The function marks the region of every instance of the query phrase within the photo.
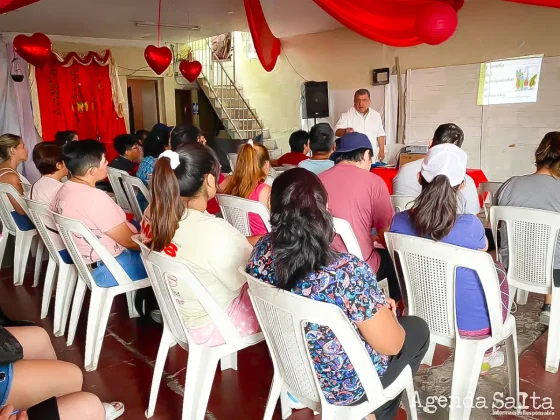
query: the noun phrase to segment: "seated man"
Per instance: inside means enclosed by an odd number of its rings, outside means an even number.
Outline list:
[[[115,149],[119,154],[119,156],[112,160],[109,167],[128,172],[131,175],[136,175],[140,161],[142,160],[142,151],[138,143],[138,139],[133,135],[128,134],[124,134],[116,137],[113,144]]]
[[[307,155],[310,150],[310,146],[309,133],[303,130],[299,130],[294,132],[290,135],[289,142],[290,147],[291,151],[283,155],[279,158],[277,162],[273,162],[273,166],[292,165],[296,166],[302,161],[308,159]]]
[[[423,158],[406,164],[400,168],[398,174],[393,181],[393,194],[396,195],[418,197],[422,191],[418,176],[421,169]],[[479,198],[476,186],[473,180],[470,176],[466,175],[465,180],[465,186],[459,193],[459,209],[461,214],[472,214],[477,215],[481,210]],[[461,128],[454,124],[450,123],[440,125],[435,132],[433,139],[430,143],[430,148],[440,144],[453,144],[461,148],[464,140],[464,134]]]
[[[373,156],[372,144],[366,135],[352,131],[342,137],[339,148],[331,155],[331,159],[336,163],[334,167],[321,173],[319,177],[328,193],[328,208],[333,216],[349,222],[358,240],[364,259],[376,274],[379,280],[387,278],[391,297],[398,302],[401,295],[393,263],[388,250],[373,247],[375,240],[385,246],[384,233],[389,230],[394,213],[389,193],[383,180],[378,176],[370,172]],[[341,238],[337,235],[331,245],[337,252],[346,252],[346,248]],[[373,228],[376,232],[376,237],[372,237]]]
[[[138,232],[131,224],[127,223],[124,211],[111,199],[107,193],[95,188],[95,183],[107,178],[107,163],[103,144],[93,140],[85,140],[77,142],[72,142],[65,147],[63,154],[64,162],[72,176],[59,190],[51,204],[51,209],[55,212],[64,216],[82,221],[103,244],[115,258],[132,280],[138,280],[146,278],[147,274],[141,259],[138,245],[132,240],[132,236]],[[104,287],[116,286],[117,282],[92,248],[85,240],[76,237],[76,242],[85,261],[91,265],[93,278],[99,286]]]
[[[328,123],[320,123],[314,126],[313,126],[310,132],[310,146],[312,153],[312,157],[302,161],[297,165],[300,167],[306,169],[318,175],[322,172],[333,167],[335,163],[329,159],[333,151],[335,138],[334,131]]]

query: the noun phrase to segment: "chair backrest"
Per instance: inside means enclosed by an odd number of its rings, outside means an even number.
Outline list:
[[[49,205],[26,198],[25,199],[29,212],[29,216],[36,227],[50,255],[51,259],[60,263],[61,258],[58,251],[66,248],[62,239],[59,234],[56,224],[49,209]]]
[[[307,345],[305,327],[308,322],[330,327],[347,354],[363,386],[370,403],[375,403],[383,393],[382,386],[365,346],[343,311],[336,305],[317,301],[282,290],[260,281],[245,273],[244,266],[238,270],[248,279],[250,296],[273,361],[275,369],[281,376],[290,393],[307,406],[317,411],[321,405],[327,404],[317,378]]]
[[[119,285],[124,285],[132,283],[132,281],[121,265],[117,262],[113,256],[100,241],[85,225],[82,221],[73,219],[51,212],[63,241],[82,279],[93,286],[95,283],[92,278],[88,264],[83,258],[79,248],[75,241],[76,236],[85,241],[90,245],[100,258],[100,259],[107,267]]]
[[[132,212],[132,208],[129,202],[123,187],[122,182],[122,176],[129,173],[124,171],[109,167],[108,168],[108,178],[111,186],[116,197],[117,203],[125,212]]]
[[[409,315],[419,316],[427,322],[434,341],[451,347],[455,339],[461,339],[457,332],[455,304],[456,284],[456,268],[463,267],[476,271],[480,280],[485,296],[489,312],[492,337],[502,337],[502,305],[499,281],[492,258],[488,253],[472,250],[417,237],[391,233],[386,233],[385,237],[388,249],[396,265],[400,264],[399,276],[405,277],[399,279],[407,288]]]
[[[394,210],[395,208],[395,212],[401,212],[410,209],[414,204],[416,197],[410,196],[405,196],[393,195],[391,196],[391,200]]]
[[[228,153],[227,156],[230,166],[232,173],[235,169],[235,167],[237,160],[238,154],[236,153]]]
[[[508,279],[510,283],[518,282],[526,285],[540,287],[551,287],[552,283],[555,251],[557,246],[558,236],[560,229],[560,213],[526,208],[494,206],[490,210],[490,220],[494,238],[497,244],[498,229],[500,222],[505,223],[507,235],[508,265]]]
[[[226,313],[218,305],[214,299],[186,264],[175,258],[171,258],[162,253],[153,251],[141,242],[140,235],[134,235],[133,240],[140,245],[142,259],[165,322],[175,338],[185,349],[187,344],[193,346],[197,345],[191,338],[182,317],[170,283],[178,281],[184,282],[193,293],[218,329],[227,345],[241,348],[245,346],[242,338]]]
[[[129,203],[131,204],[132,210],[134,214],[137,221],[141,221],[143,216],[143,212],[138,201],[137,194],[141,193],[150,204],[152,198],[150,192],[143,182],[137,177],[124,173],[121,175],[122,179],[122,184]]]
[[[252,236],[249,221],[249,213],[257,214],[262,220],[269,233],[271,231],[270,220],[270,214],[267,208],[263,203],[256,201],[223,194],[217,194],[216,197],[224,218],[227,221],[235,227],[245,236]]]
[[[334,226],[335,232],[339,235],[344,243],[347,249],[348,253],[352,254],[358,258],[363,260],[363,255],[358,241],[349,222],[343,219],[333,217]]]
[[[27,213],[28,211],[27,206],[22,196],[12,185],[4,183],[0,183],[0,219],[4,227],[13,235],[20,230],[15,222],[11,213],[14,209],[9,197],[12,197]]]

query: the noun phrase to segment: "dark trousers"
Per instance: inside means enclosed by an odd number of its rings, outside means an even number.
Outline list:
[[[403,346],[399,354],[391,357],[386,371],[380,379],[384,388],[388,387],[401,373],[407,365],[411,366],[413,376],[417,373],[423,358],[428,349],[430,341],[430,334],[429,329],[425,321],[420,318],[413,316],[407,316],[399,318],[399,322],[405,331],[406,334]],[[397,415],[402,396],[402,392],[398,397],[393,400],[388,402],[379,408],[374,412],[377,420],[389,420],[394,419]]]
[[[386,278],[388,280],[388,284],[390,296],[393,299],[397,302],[401,300],[401,292],[394,264],[392,259],[388,250],[379,248],[379,249],[374,250],[379,254],[380,258],[380,265],[376,275],[378,281],[382,280]]]
[[[27,412],[29,420],[60,420],[57,403],[57,400],[54,396],[28,409]]]

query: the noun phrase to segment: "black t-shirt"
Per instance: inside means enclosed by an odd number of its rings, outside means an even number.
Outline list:
[[[129,174],[134,175],[135,175],[138,168],[138,164],[128,159],[123,156],[119,156],[114,159],[113,159],[109,165],[109,167],[128,172]]]

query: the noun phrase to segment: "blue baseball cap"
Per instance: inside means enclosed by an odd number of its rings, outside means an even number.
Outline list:
[[[372,149],[372,144],[369,139],[367,135],[361,133],[355,132],[345,134],[340,140],[340,143],[338,148],[330,155],[330,160],[335,161],[341,154],[361,149]]]

